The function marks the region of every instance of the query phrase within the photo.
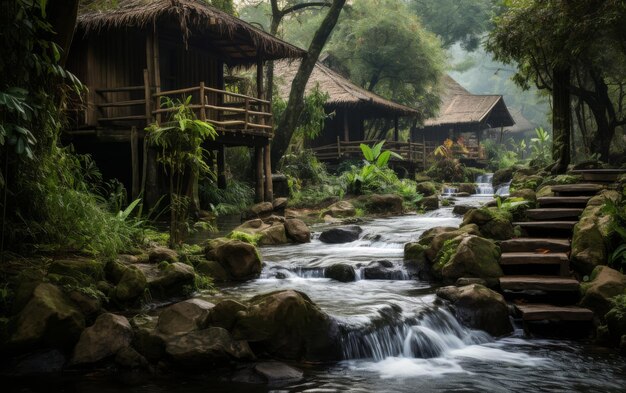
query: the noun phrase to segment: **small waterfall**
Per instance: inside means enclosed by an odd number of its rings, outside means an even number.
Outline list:
[[[442,192],[443,195],[453,195],[457,193],[458,192],[458,188],[454,187],[448,187],[444,186]]]
[[[502,196],[508,196],[510,193],[510,187],[511,181],[508,182],[503,184],[498,187],[495,193],[495,195]]]
[[[476,186],[476,194],[483,195],[494,195],[494,190],[492,185],[493,173],[487,173],[489,174],[477,175],[475,180]]]
[[[487,333],[473,330],[463,327],[449,311],[440,308],[428,310],[417,318],[403,319],[399,311],[381,313],[381,320],[373,320],[370,327],[349,330],[342,339],[344,359],[358,359],[369,358],[379,361],[389,357],[420,358],[432,358],[439,357],[451,350],[464,348],[469,345],[480,344],[493,341]]]

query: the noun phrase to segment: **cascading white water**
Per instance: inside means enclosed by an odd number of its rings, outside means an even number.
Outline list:
[[[454,187],[443,187],[442,194],[445,195],[452,195],[457,193],[458,192],[458,188]]]
[[[383,321],[372,321],[372,326],[365,328],[361,326],[347,331],[342,339],[344,359],[358,359],[369,358],[379,362],[388,357],[423,358],[422,359],[439,357],[452,350],[460,349],[469,345],[482,344],[492,341],[491,337],[486,333],[469,329],[462,326],[449,311],[439,308],[425,311],[417,318],[403,318],[399,312],[386,314]]]
[[[508,196],[510,193],[510,186],[511,182],[510,181],[508,182],[503,184],[498,187],[495,193],[495,195],[502,196]]]
[[[476,186],[476,194],[483,195],[494,195],[494,190],[492,185],[493,173],[487,173],[489,174],[477,175],[475,180]]]

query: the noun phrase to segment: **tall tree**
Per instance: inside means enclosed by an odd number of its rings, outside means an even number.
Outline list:
[[[340,14],[347,0],[333,0],[331,5],[325,17],[316,32],[312,40],[307,53],[301,62],[298,70],[293,80],[291,89],[284,116],[281,118],[276,128],[275,135],[272,145],[271,158],[273,165],[277,165],[282,156],[288,147],[304,106],[304,94],[306,85],[323,48],[326,43],[336,24]]]
[[[433,115],[438,105],[437,85],[443,70],[445,58],[438,39],[423,28],[418,18],[408,12],[405,4],[399,0],[361,0],[348,9],[342,18],[328,48],[329,55],[348,71],[350,79],[368,90],[398,102],[420,109],[425,117]]]
[[[480,37],[490,28],[490,19],[493,13],[497,11],[496,1],[492,0],[408,0],[409,8],[420,17],[425,27],[440,37],[443,45],[446,49],[459,41],[465,50],[475,50],[480,45]]]
[[[522,87],[534,83],[540,89],[549,90],[553,95],[568,92],[586,105],[593,115],[596,128],[591,143],[593,152],[599,154],[601,159],[607,161],[616,128],[626,125],[626,108],[622,97],[626,83],[626,74],[619,64],[623,64],[626,56],[625,32],[623,27],[626,23],[626,2],[610,0],[579,0],[575,2],[563,0],[509,0],[506,12],[494,19],[495,27],[488,37],[487,48],[494,53],[496,59],[509,63],[515,61],[520,65],[513,79]],[[570,136],[561,134],[561,129],[556,129],[554,142],[566,143]],[[562,74],[567,69],[571,70],[570,77],[566,79]],[[562,154],[566,154],[566,148],[556,148]],[[564,119],[565,114],[558,114],[553,115]],[[557,121],[555,125],[560,124],[565,127],[566,123]],[[563,169],[562,163],[554,169]],[[554,97],[555,107],[562,108],[556,102]],[[571,110],[568,104],[568,117]]]

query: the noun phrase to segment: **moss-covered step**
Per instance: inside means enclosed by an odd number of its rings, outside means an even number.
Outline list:
[[[500,288],[505,291],[534,291],[557,292],[578,292],[580,288],[580,284],[576,279],[556,276],[541,276],[529,275],[527,276],[505,276],[500,278]]]
[[[567,252],[570,248],[570,241],[567,239],[545,238],[516,238],[508,240],[501,241],[499,245],[502,253],[521,252],[534,252],[540,250],[547,250],[551,252]]]
[[[550,206],[553,207],[585,207],[587,203],[591,198],[591,196],[550,196],[548,197],[538,197],[537,202],[539,206],[544,207]]]
[[[529,219],[534,220],[550,220],[573,219],[578,219],[582,213],[584,209],[582,208],[546,208],[530,209],[526,210],[526,215]]]
[[[573,196],[590,195],[594,195],[606,187],[599,184],[589,183],[579,183],[577,184],[569,184],[557,185],[551,186],[552,192],[559,196]]]
[[[500,264],[505,272],[506,273],[508,267],[513,267],[518,268],[523,267],[527,269],[532,270],[535,264],[537,269],[551,265],[560,276],[567,276],[569,273],[569,259],[567,253],[547,253],[521,252],[502,253],[500,259]]]
[[[527,322],[534,321],[558,321],[562,322],[573,321],[589,321],[593,320],[594,315],[592,311],[586,308],[574,306],[558,306],[547,304],[520,304],[515,306],[516,310],[521,316],[523,321]]]

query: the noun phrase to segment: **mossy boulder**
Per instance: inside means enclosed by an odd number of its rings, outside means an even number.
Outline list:
[[[413,242],[404,244],[404,256],[403,260],[404,266],[410,275],[418,275],[419,278],[420,272],[427,272],[430,265],[426,256],[426,251],[428,247],[417,242]]]
[[[448,227],[435,227],[428,230],[423,233],[417,243],[428,247],[425,251],[426,256],[430,262],[435,262],[437,255],[446,241],[453,239],[464,234],[468,234],[480,236],[481,235],[477,225],[473,224],[469,224],[460,228]]]
[[[533,204],[534,205],[535,204],[537,200],[537,196],[534,190],[530,189],[519,189],[510,193],[510,197],[513,198],[521,198]]]
[[[121,304],[134,302],[145,294],[145,290],[147,286],[147,279],[141,270],[135,266],[128,266],[117,284],[110,293],[111,298],[116,302]]]
[[[417,203],[418,207],[425,211],[430,211],[435,210],[439,208],[439,197],[436,195],[431,195],[433,196],[428,196],[423,198],[418,202]]]
[[[605,266],[597,266],[592,272],[590,281],[581,284],[581,288],[583,296],[580,302],[582,306],[589,308],[598,316],[602,318],[613,306],[611,299],[619,295],[626,294],[626,276],[618,271]]]
[[[178,262],[178,254],[176,251],[166,247],[156,246],[158,247],[154,247],[148,251],[148,258],[150,263],[159,263],[163,261],[167,262],[172,263]]]
[[[253,297],[249,302],[248,310],[239,313],[232,331],[234,339],[246,340],[267,354],[285,359],[304,361],[329,361],[338,360],[341,356],[341,347],[339,343],[339,330],[337,322],[314,304],[306,294],[293,290],[283,290]]]
[[[272,202],[261,202],[251,206],[244,214],[244,218],[247,219],[264,218],[269,216],[273,214],[274,207]]]
[[[222,265],[215,261],[202,260],[197,263],[195,267],[196,272],[203,275],[208,276],[212,278],[214,282],[226,282],[230,280],[229,274]]]
[[[76,305],[71,302],[57,286],[47,283],[41,283],[35,288],[29,301],[17,316],[15,322],[12,336],[9,345],[19,348],[34,348],[43,346],[47,347],[67,349],[72,347],[78,339],[85,326],[85,318]]]
[[[624,355],[626,355],[626,295],[621,295],[614,298],[612,302],[613,307],[610,310],[605,316],[606,323],[610,340],[613,344],[619,345],[620,352]]]
[[[362,228],[356,225],[333,228],[324,231],[319,235],[319,240],[324,243],[336,244],[352,242],[357,240],[362,232]]]
[[[436,257],[432,268],[435,275],[443,279],[444,281],[453,282],[462,277],[475,277],[488,279],[501,277],[503,273],[499,264],[500,250],[498,246],[491,240],[472,235],[463,234],[445,242]]]
[[[337,281],[344,282],[351,282],[356,280],[356,275],[354,267],[348,264],[342,263],[338,263],[330,266],[324,269],[324,277],[333,279]]]
[[[474,208],[473,206],[463,205],[455,205],[452,212],[456,215],[461,215],[462,217],[466,213]]]
[[[187,296],[194,289],[195,283],[195,271],[192,266],[181,263],[167,264],[159,269],[158,274],[152,280],[148,280],[148,286],[152,296],[156,298],[163,298]]]
[[[239,281],[243,281],[257,277],[260,273],[262,269],[261,259],[256,249],[253,245],[237,240],[220,238],[209,241],[205,250],[207,259],[216,261],[222,265],[232,280]]]
[[[337,218],[343,218],[352,217],[356,215],[356,209],[352,203],[347,201],[339,201],[326,208],[323,212],[322,210],[321,216],[328,215]]]
[[[433,182],[429,181],[425,181],[416,184],[416,192],[421,194],[425,197],[431,196],[437,194],[437,188]]]
[[[470,195],[472,194],[476,194],[476,187],[474,183],[459,183],[457,186],[457,192],[460,193],[466,193]]]
[[[503,184],[507,183],[512,180],[515,169],[514,167],[508,167],[510,168],[506,168],[498,170],[494,173],[492,179],[492,183],[494,187],[494,189]]]
[[[537,175],[526,175],[521,172],[516,172],[514,175],[510,186],[512,191],[522,189],[530,189],[534,191],[541,185],[544,180],[543,176]]]
[[[131,345],[133,334],[132,328],[128,320],[123,316],[107,313],[99,316],[93,325],[85,329],[82,333],[73,353],[71,364],[76,365],[94,363],[115,355],[121,349]]]
[[[72,259],[56,260],[51,263],[48,269],[48,274],[53,275],[66,276],[74,278],[80,283],[86,286],[90,283],[94,283],[100,280],[104,277],[104,269],[102,263],[97,261],[85,258],[80,258],[78,259]]]
[[[571,245],[571,257],[572,267],[578,272],[584,275],[589,275],[596,266],[606,264],[608,253],[608,248],[611,242],[610,220],[610,216],[602,215],[601,206],[593,205],[588,205],[583,212],[578,222],[574,227]]]
[[[512,238],[515,234],[514,229],[511,223],[512,215],[506,211],[495,208],[479,208],[470,210],[465,215],[461,227],[471,224],[477,225],[482,236],[496,240],[506,240]]]
[[[265,221],[260,219],[253,219],[245,222],[233,230],[233,232],[242,232],[258,238],[258,245],[277,245],[289,243],[285,229],[284,222],[284,218],[277,216],[270,216],[272,217],[267,217]]]
[[[452,303],[457,317],[460,321],[471,328],[485,331],[491,335],[496,337],[508,334],[514,331],[510,321],[508,307],[506,302],[502,295],[479,284],[472,284],[460,287],[452,286],[444,287],[437,290],[437,296]]]
[[[391,194],[371,194],[373,195],[362,196],[358,198],[364,205],[368,212],[382,214],[391,214],[398,215],[403,213],[403,199],[399,195]]]
[[[536,196],[537,198],[546,197],[551,197],[555,195],[553,191],[552,192],[552,187],[550,185],[546,185],[546,186],[540,186],[536,192]]]

